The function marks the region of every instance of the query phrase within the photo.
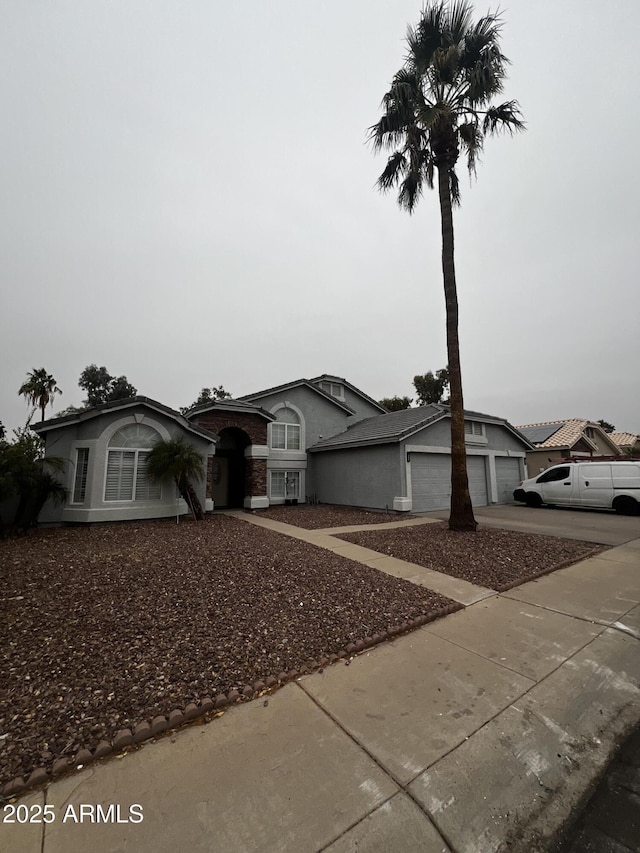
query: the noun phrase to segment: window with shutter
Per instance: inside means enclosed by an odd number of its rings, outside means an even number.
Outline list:
[[[107,467],[104,501],[145,501],[161,499],[161,485],[150,482],[147,475],[147,461],[150,450],[160,437],[157,431],[147,424],[129,424],[118,431],[110,438],[107,454]]]
[[[73,503],[84,503],[86,495],[86,490],[89,452],[89,448],[78,448],[76,451],[76,462],[74,483],[73,496]]]

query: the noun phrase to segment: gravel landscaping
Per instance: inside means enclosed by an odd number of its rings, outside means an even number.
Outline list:
[[[505,590],[522,582],[584,558],[588,554],[605,549],[592,543],[480,526],[475,533],[450,532],[446,523],[439,523],[380,531],[368,531],[340,534],[339,538],[467,581],[499,591]]]
[[[442,596],[302,542],[226,516],[216,515],[201,523],[161,521],[40,530],[26,537],[0,542],[0,785],[42,766],[50,769],[57,759],[76,756],[81,748],[95,749],[101,741],[112,741],[116,733],[197,702],[238,691],[261,680],[271,684],[283,674],[343,652],[349,644],[416,620],[427,620],[457,605]],[[313,507],[314,520],[327,527],[327,508]],[[341,511],[339,524],[351,523],[355,515]],[[288,515],[308,510],[286,507]],[[365,513],[376,521],[384,516]]]
[[[417,517],[406,513],[388,512],[378,512],[327,504],[303,504],[295,506],[277,506],[262,510],[252,511],[255,516],[268,518],[307,529],[320,529],[341,526],[373,524],[377,524],[398,521]]]

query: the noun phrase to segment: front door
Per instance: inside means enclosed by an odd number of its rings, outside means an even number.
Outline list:
[[[229,459],[222,456],[214,456],[212,468],[212,497],[214,504],[214,508],[225,507],[229,505],[229,496],[228,492],[229,486]]]

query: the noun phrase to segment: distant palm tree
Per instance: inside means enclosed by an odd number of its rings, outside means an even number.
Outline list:
[[[455,168],[461,148],[466,155],[468,169],[473,174],[486,135],[502,130],[512,132],[524,128],[516,100],[490,107],[493,97],[502,92],[507,60],[499,48],[500,20],[498,14],[489,14],[472,23],[472,6],[463,0],[450,3],[429,1],[426,5],[415,28],[409,28],[407,36],[408,54],[404,65],[395,75],[390,89],[383,99],[383,116],[369,131],[375,150],[385,149],[393,151],[377,184],[383,192],[398,187],[398,205],[412,213],[425,187],[433,188],[436,171],[441,214],[442,258],[446,313],[448,364],[450,379],[452,481],[451,509],[449,527],[454,530],[476,530],[468,485],[464,428],[464,414],[458,333],[458,307],[454,259],[454,240],[452,204],[459,204],[459,186]]]
[[[27,381],[23,383],[18,392],[19,395],[23,395],[34,408],[39,408],[41,412],[41,420],[44,421],[46,407],[50,402],[53,407],[54,396],[57,394],[61,395],[62,391],[57,386],[55,378],[51,375],[47,373],[46,369],[33,369],[28,375]]]
[[[148,478],[155,482],[169,482],[173,481],[180,494],[186,502],[196,521],[204,518],[204,513],[200,502],[190,480],[201,480],[204,475],[204,462],[198,451],[181,438],[156,443],[148,455],[146,469]]]

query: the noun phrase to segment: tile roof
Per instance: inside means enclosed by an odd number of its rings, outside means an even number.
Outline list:
[[[609,437],[617,446],[622,447],[629,446],[633,447],[636,443],[640,443],[640,435],[626,432],[610,433]]]
[[[318,442],[308,450],[315,451],[343,448],[400,441],[425,427],[449,415],[450,407],[443,404],[423,406],[374,416],[358,422],[348,427],[346,431]],[[481,419],[504,426],[520,438],[526,446],[531,447],[524,436],[518,434],[515,428],[503,419],[482,413],[465,410],[465,419]]]
[[[222,400],[213,400],[193,406],[185,413],[185,417],[189,419],[198,414],[212,410],[219,410],[253,414],[258,414],[269,420],[274,420],[274,416],[257,405],[247,401],[226,398]]]
[[[571,447],[578,441],[582,439],[593,446],[594,450],[597,449],[584,432],[587,426],[601,428],[589,420],[573,418],[573,419],[543,422],[515,426],[520,432],[539,448],[566,448]],[[544,428],[550,428],[555,428],[544,437]]]
[[[353,445],[382,443],[396,441],[433,421],[444,417],[445,412],[442,408],[434,405],[429,405],[424,407],[412,408],[374,416],[355,423],[348,427],[346,431],[318,442],[310,450],[319,450]]]

